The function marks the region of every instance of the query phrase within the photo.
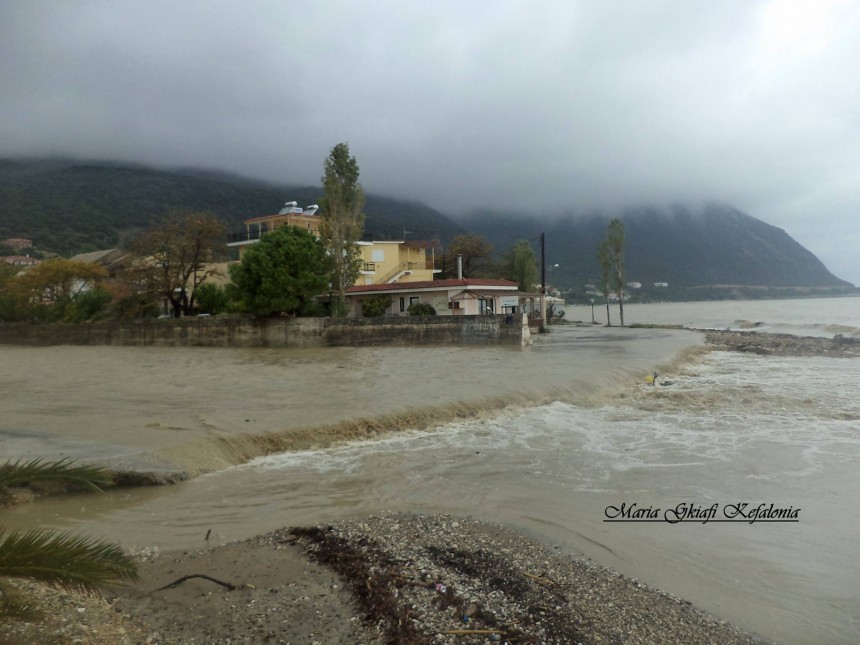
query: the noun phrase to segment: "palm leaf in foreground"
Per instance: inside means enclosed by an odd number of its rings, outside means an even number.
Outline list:
[[[135,562],[116,545],[85,537],[45,530],[16,531],[5,535],[0,529],[0,576],[32,578],[54,586],[95,594],[104,585],[122,580],[133,581],[139,579]]]
[[[110,475],[103,469],[97,466],[75,465],[74,460],[64,459],[54,462],[38,458],[26,462],[19,460],[0,465],[0,488],[26,485],[36,482],[40,483],[53,482],[70,484],[96,492],[101,492],[101,486],[111,485],[112,481]]]
[[[24,620],[35,620],[40,618],[44,615],[27,595],[3,583],[0,587],[0,618],[16,618]]]

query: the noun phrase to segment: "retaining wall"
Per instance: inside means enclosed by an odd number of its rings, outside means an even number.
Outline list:
[[[218,347],[294,347],[465,344],[521,344],[523,337],[522,325],[505,316],[445,316],[338,319],[325,318],[257,319],[247,316],[223,315],[209,318],[151,319],[135,321],[59,324],[0,323],[0,343],[43,346],[58,345],[191,346]]]

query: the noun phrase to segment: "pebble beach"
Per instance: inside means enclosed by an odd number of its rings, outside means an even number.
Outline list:
[[[9,643],[171,644],[204,643],[354,644],[603,643],[689,643],[742,644],[767,642],[700,611],[687,602],[580,558],[574,558],[502,526],[449,515],[382,515],[323,526],[285,529],[213,549],[141,557],[141,583],[111,590],[100,599],[33,588],[48,610],[44,622],[11,621],[0,627],[0,640]]]

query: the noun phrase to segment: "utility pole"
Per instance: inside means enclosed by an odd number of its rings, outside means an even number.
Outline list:
[[[545,234],[541,232],[540,237],[541,263],[541,290],[540,297],[541,319],[541,324],[540,331],[544,333],[546,324],[546,275],[545,252]]]

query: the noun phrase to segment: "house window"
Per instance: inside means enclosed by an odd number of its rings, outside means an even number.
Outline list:
[[[405,297],[400,297],[399,300],[399,306],[400,312],[404,312],[405,310]]]
[[[409,302],[410,306],[414,305],[419,303],[420,299],[418,296],[414,296],[410,297]]]
[[[372,261],[375,262],[384,262],[384,250],[373,250],[372,253]]]

